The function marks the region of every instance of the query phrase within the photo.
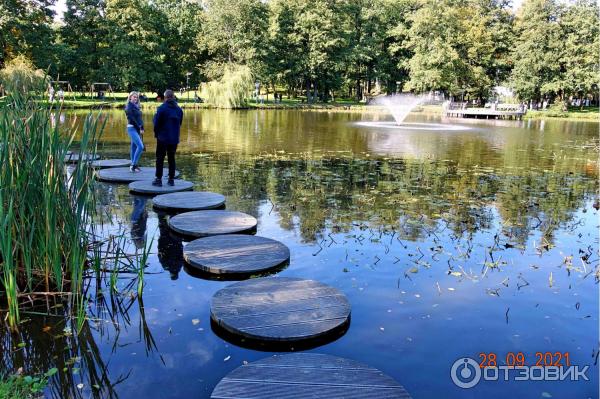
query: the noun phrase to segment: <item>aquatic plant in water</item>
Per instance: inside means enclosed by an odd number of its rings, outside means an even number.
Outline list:
[[[19,304],[24,297],[33,302],[38,298],[68,297],[74,309],[82,310],[86,303],[81,295],[84,271],[88,266],[89,227],[94,214],[93,170],[84,162],[79,162],[67,170],[64,160],[69,147],[73,144],[75,133],[65,134],[50,122],[52,109],[38,105],[33,94],[26,92],[13,91],[0,108],[0,161],[3,166],[0,170],[0,236],[1,294],[8,306],[7,319],[12,329],[16,329],[19,323]],[[90,115],[85,120],[79,144],[80,154],[95,154],[98,135],[101,130],[98,118]]]

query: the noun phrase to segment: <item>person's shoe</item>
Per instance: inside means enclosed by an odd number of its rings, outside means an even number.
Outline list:
[[[167,184],[170,186],[174,186],[174,179],[169,179]]]
[[[131,173],[134,173],[135,171],[135,165],[130,165],[129,169]]]
[[[157,178],[156,177],[152,183],[153,186],[162,187],[162,180]]]
[[[141,168],[139,166],[135,165],[134,168],[134,172],[141,172]]]

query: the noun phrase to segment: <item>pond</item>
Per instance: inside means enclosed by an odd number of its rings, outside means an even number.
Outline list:
[[[227,196],[227,209],[249,213],[258,219],[257,235],[280,240],[291,249],[291,263],[277,275],[314,279],[340,289],[352,305],[351,323],[344,336],[306,351],[350,358],[380,369],[401,383],[415,399],[441,397],[464,398],[598,398],[598,263],[598,122],[442,120],[435,116],[412,114],[408,122],[449,123],[465,128],[441,130],[390,129],[380,124],[366,125],[357,122],[388,120],[386,115],[317,111],[239,111],[187,110],[178,151],[178,170],[200,190],[217,192]],[[59,369],[46,391],[47,397],[150,398],[208,398],[218,381],[237,366],[270,356],[274,352],[243,347],[220,338],[210,326],[209,302],[213,294],[230,283],[190,274],[181,255],[186,242],[169,232],[166,215],[155,213],[149,199],[130,195],[126,185],[97,184],[105,230],[125,232],[131,250],[151,244],[143,297],[137,298],[135,277],[124,275],[119,279],[120,295],[97,286],[89,294],[89,319],[77,337],[63,331],[66,321],[57,308],[54,316],[24,313],[28,321],[17,336],[2,330],[2,369],[43,372],[55,366]],[[586,381],[482,381],[471,389],[458,388],[449,375],[454,361],[468,356],[479,362],[495,354],[499,366],[510,363],[511,356],[522,352],[528,365],[535,365],[540,352],[568,354],[571,365],[589,366]],[[128,144],[123,111],[108,111],[100,151],[104,157],[128,157]],[[154,145],[151,129],[151,111],[145,110],[147,151],[142,156],[142,165],[152,165]],[[81,123],[81,112],[56,117],[64,126]]]

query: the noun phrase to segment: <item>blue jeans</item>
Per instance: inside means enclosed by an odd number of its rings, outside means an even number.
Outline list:
[[[138,165],[139,158],[140,158],[144,148],[144,145],[142,141],[141,136],[134,127],[127,127],[127,131],[131,140],[130,158],[132,165]]]

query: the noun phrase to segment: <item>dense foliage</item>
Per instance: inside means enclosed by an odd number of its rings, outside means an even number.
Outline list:
[[[593,0],[566,2],[555,0],[525,0],[521,8],[514,13],[509,0],[239,0],[66,0],[67,10],[61,21],[52,22],[51,0],[13,0],[0,4],[0,41],[2,45],[0,68],[9,60],[21,54],[32,60],[35,65],[81,89],[93,82],[108,82],[118,90],[196,87],[202,82],[220,80],[227,69],[247,66],[263,88],[293,95],[306,95],[308,101],[327,100],[337,96],[352,97],[360,100],[379,93],[406,90],[421,92],[435,90],[456,96],[485,99],[496,84],[513,87],[521,99],[557,98],[562,101],[570,96],[597,96],[600,40],[598,6]]]
[[[74,293],[71,297],[73,306],[83,309],[82,291],[83,273],[88,261],[87,245],[89,241],[88,224],[94,211],[93,172],[84,162],[80,162],[66,174],[65,169],[65,159],[67,152],[75,137],[74,132],[68,135],[61,131],[58,124],[53,125],[52,110],[35,102],[27,90],[14,90],[0,106],[0,161],[3,166],[0,171],[0,291],[8,306],[7,321],[13,330],[19,325],[19,299],[35,292]],[[90,116],[85,119],[80,145],[81,154],[95,155],[98,119]],[[20,77],[35,75],[35,71],[19,75],[6,73],[6,67],[0,74],[8,76],[17,76],[19,83],[28,80]]]

